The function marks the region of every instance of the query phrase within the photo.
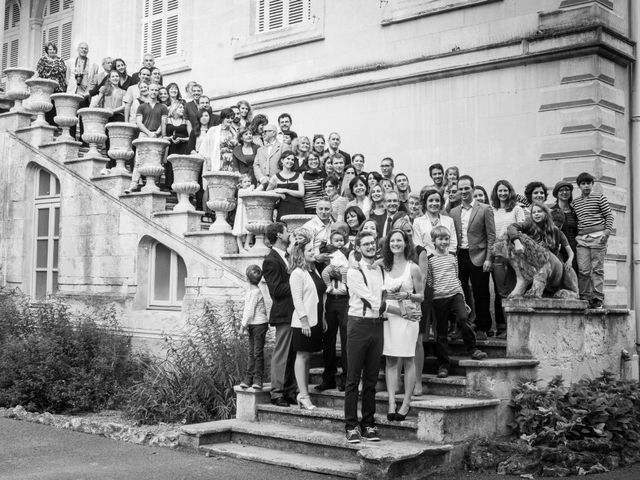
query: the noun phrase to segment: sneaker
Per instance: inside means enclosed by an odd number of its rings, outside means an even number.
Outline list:
[[[357,425],[355,428],[350,430],[348,428],[346,431],[346,439],[348,443],[358,443],[360,442],[362,438],[359,427]]]
[[[240,387],[244,389],[249,388],[249,386],[251,383],[251,381],[249,380],[243,380],[239,385]]]
[[[439,367],[437,375],[438,378],[447,378],[449,374],[449,371],[447,367],[446,366],[442,366],[440,367]]]
[[[260,390],[264,387],[263,386],[262,382],[253,382],[253,385],[252,383],[251,388]]]
[[[380,441],[378,430],[376,426],[369,426],[365,427],[365,430],[361,437],[369,441]]]
[[[474,360],[480,360],[484,359],[488,357],[487,353],[482,351],[478,349],[476,349],[471,352],[471,358]]]

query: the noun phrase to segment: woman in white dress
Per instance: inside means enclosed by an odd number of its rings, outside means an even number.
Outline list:
[[[404,230],[394,229],[386,238],[382,253],[384,267],[386,271],[384,287],[389,305],[398,306],[404,315],[388,314],[388,320],[383,323],[384,344],[383,353],[386,357],[386,380],[389,406],[387,418],[392,421],[403,421],[409,413],[411,399],[416,380],[416,372],[414,360],[416,342],[419,334],[420,304],[423,299],[423,276],[419,267],[413,260],[415,253],[411,238]],[[395,396],[398,385],[399,362],[404,363],[404,398],[401,406],[397,409]]]

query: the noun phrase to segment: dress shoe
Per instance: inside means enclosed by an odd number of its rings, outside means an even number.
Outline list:
[[[289,407],[289,403],[287,401],[284,397],[280,397],[276,398],[272,398],[271,401],[272,404],[277,406],[284,407]]]
[[[285,396],[284,399],[289,405],[295,405],[298,403],[296,398],[291,396]]]
[[[411,410],[411,408],[409,408],[405,414],[401,414],[398,412],[396,412],[394,421],[404,421],[409,414]]]
[[[322,383],[314,387],[314,390],[321,392],[327,390],[336,388],[336,383],[328,383],[322,382]]]

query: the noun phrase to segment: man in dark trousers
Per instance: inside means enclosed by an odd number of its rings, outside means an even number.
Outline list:
[[[493,211],[490,206],[477,201],[473,197],[474,183],[473,178],[467,175],[462,175],[458,181],[458,189],[463,203],[451,210],[450,215],[453,218],[456,230],[458,250],[457,254],[458,260],[459,276],[466,299],[470,298],[468,285],[470,279],[473,292],[474,303],[476,336],[477,340],[485,340],[492,327],[492,320],[490,312],[490,299],[489,280],[492,263],[491,251],[495,240],[495,227]]]
[[[286,250],[289,243],[289,233],[285,224],[277,221],[266,228],[266,236],[272,246],[270,253],[265,257],[262,267],[263,275],[273,302],[270,314],[269,323],[276,328],[275,344],[271,364],[271,403],[280,406],[288,406],[296,403],[295,395],[296,385],[294,374],[294,368],[295,353],[291,347],[292,332],[291,327],[291,321],[294,308],[289,282],[288,263],[286,256]]]

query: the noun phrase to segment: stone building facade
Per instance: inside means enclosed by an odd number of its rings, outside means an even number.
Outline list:
[[[106,56],[125,58],[131,73],[139,68],[143,52],[153,52],[166,81],[184,86],[190,79],[200,81],[218,109],[244,99],[273,120],[285,110],[293,116],[293,130],[305,134],[341,132],[344,151],[366,155],[366,168],[378,168],[380,159],[388,155],[396,161],[396,172],[406,172],[415,188],[429,182],[426,166],[435,162],[457,166],[489,190],[498,178],[508,178],[520,192],[530,180],[540,180],[551,186],[560,179],[573,180],[580,171],[592,171],[615,213],[615,232],[610,240],[605,269],[607,305],[634,308],[634,269],[640,268],[632,247],[638,222],[631,194],[637,173],[632,166],[632,86],[637,25],[632,22],[633,2],[626,0],[352,0],[345,2],[330,0],[111,0],[107,3],[87,0],[3,0],[5,14],[2,67],[34,67],[45,39],[59,42],[62,54],[74,56],[77,43],[87,41],[94,62]],[[174,292],[166,305],[150,302],[154,260],[159,254],[175,278],[169,285],[187,296],[240,294],[242,260],[206,250],[206,244],[190,241],[155,217],[143,215],[97,184],[44,154],[41,149],[28,147],[15,133],[6,132],[0,137],[3,167],[0,173],[2,283],[37,293],[37,243],[58,248],[55,270],[49,261],[46,286],[63,294],[115,297],[130,313],[131,329],[141,334],[161,329],[179,320],[181,305]],[[60,216],[50,222],[45,236],[39,236],[40,204]],[[48,172],[54,195],[38,197],[40,171]]]

